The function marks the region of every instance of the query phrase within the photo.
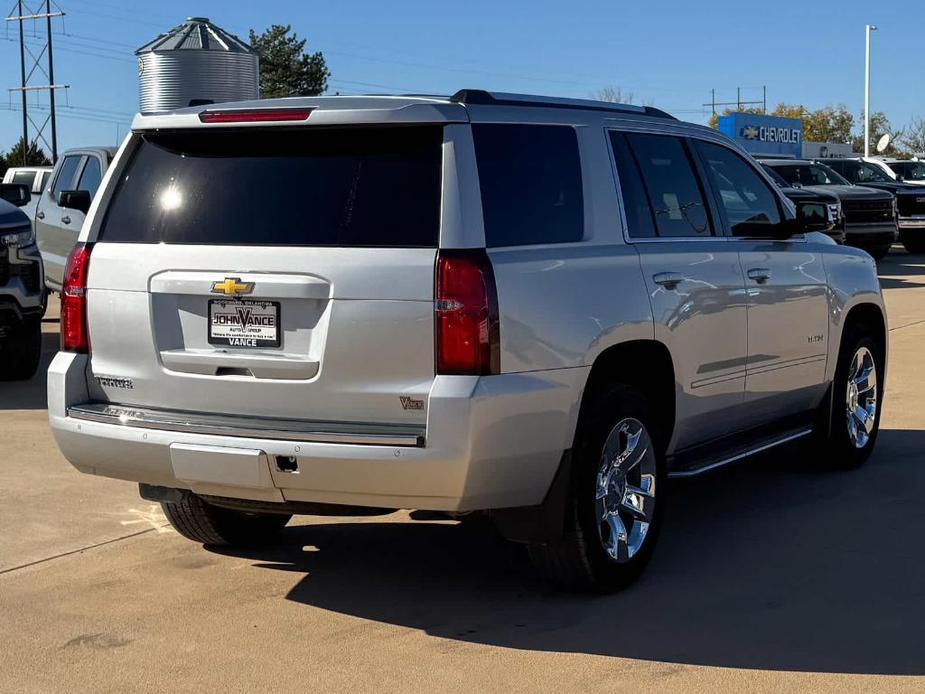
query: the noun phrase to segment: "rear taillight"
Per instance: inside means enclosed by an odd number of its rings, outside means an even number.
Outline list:
[[[436,374],[457,375],[486,375],[500,373],[500,333],[496,290],[491,262],[484,250],[443,250],[438,255],[436,271],[435,306]]]
[[[60,325],[61,349],[68,352],[85,353],[89,352],[89,339],[87,325],[86,292],[91,248],[91,244],[77,244],[67,258],[61,294]]]

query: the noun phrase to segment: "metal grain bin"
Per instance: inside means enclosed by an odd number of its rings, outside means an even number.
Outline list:
[[[185,22],[138,49],[140,93],[140,109],[143,114],[186,107],[194,103],[216,103],[259,98],[259,70],[257,54],[248,44],[211,23],[208,18],[192,17]]]

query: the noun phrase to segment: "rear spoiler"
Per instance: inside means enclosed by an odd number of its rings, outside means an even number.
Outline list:
[[[355,125],[420,123],[466,123],[470,120],[465,106],[445,99],[421,97],[313,97],[202,105],[163,113],[136,115],[131,126],[133,131],[160,129],[227,127],[257,127]],[[305,117],[276,118],[276,114],[297,114]]]

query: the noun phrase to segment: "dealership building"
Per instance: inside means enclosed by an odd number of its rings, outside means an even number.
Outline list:
[[[718,130],[733,139],[747,151],[755,156],[795,158],[819,158],[851,156],[853,152],[850,144],[805,142],[803,138],[803,125],[800,119],[737,112],[728,115],[720,116],[718,122]]]

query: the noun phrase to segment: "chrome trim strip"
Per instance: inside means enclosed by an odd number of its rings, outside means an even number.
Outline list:
[[[227,415],[210,415],[91,402],[68,407],[67,416],[73,419],[127,427],[245,438],[260,438],[313,443],[423,447],[425,442],[425,428],[413,425],[322,422]]]
[[[812,433],[813,429],[809,428],[786,436],[758,447],[712,464],[703,467],[690,470],[686,470],[670,472],[668,476],[672,479],[690,478],[727,465],[775,447],[804,437]]]

